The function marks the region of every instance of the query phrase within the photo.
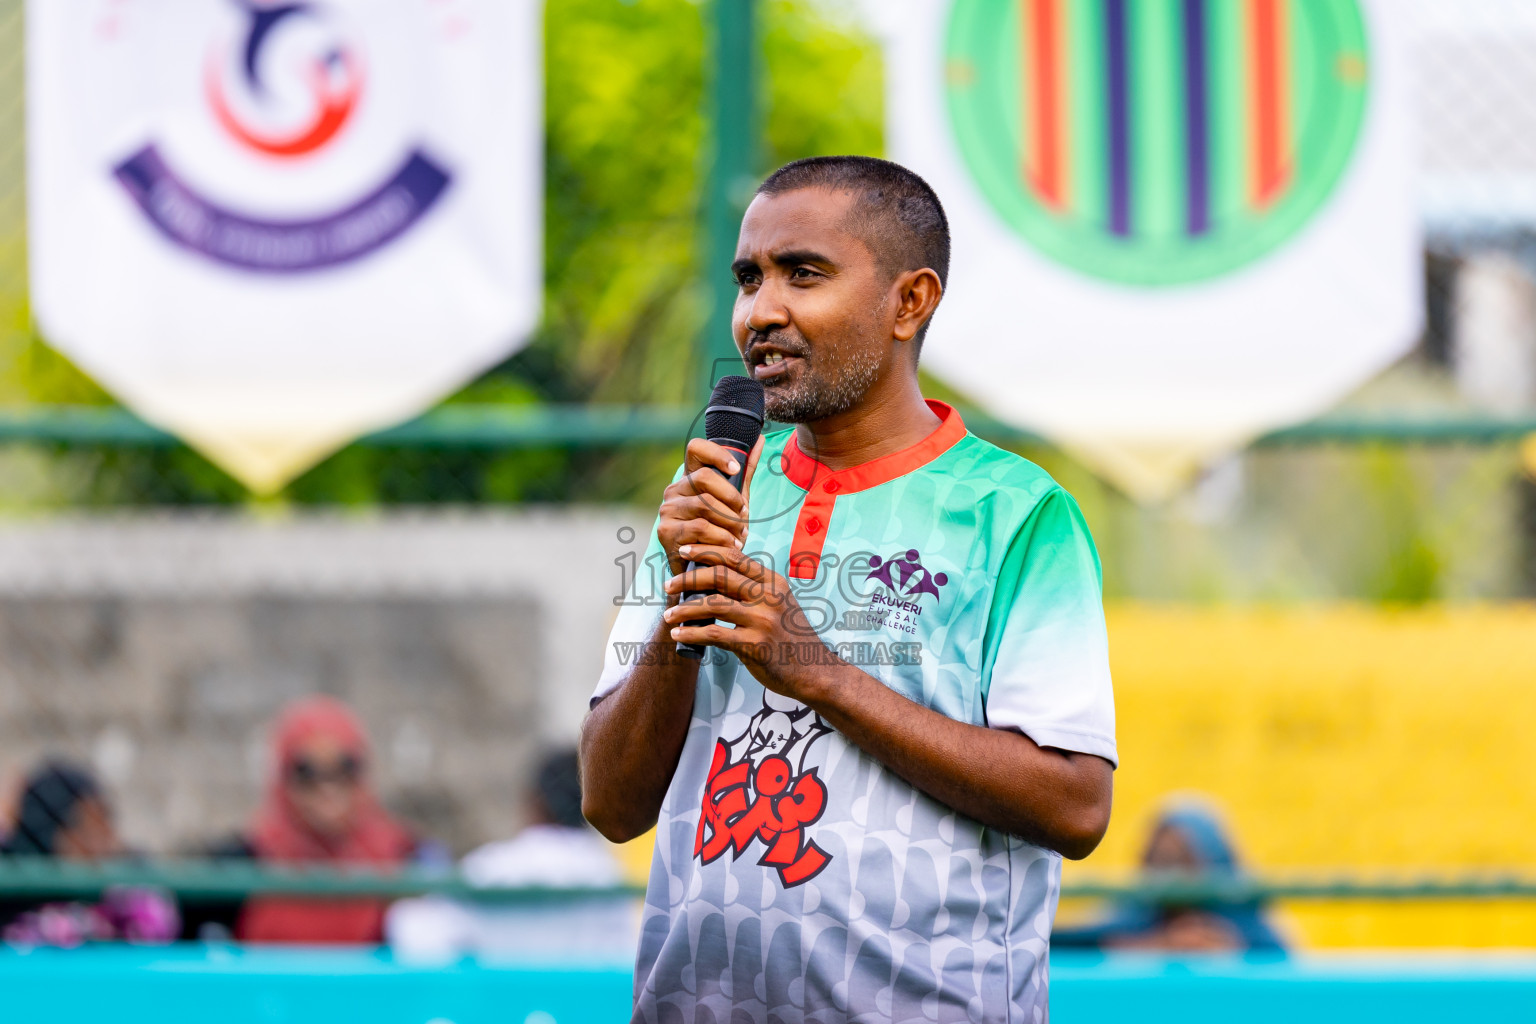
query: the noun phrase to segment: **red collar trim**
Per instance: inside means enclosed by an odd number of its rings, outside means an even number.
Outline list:
[[[926,404],[941,420],[940,425],[923,440],[905,449],[841,471],[835,471],[802,452],[793,433],[783,451],[783,468],[790,481],[806,491],[819,487],[831,494],[861,491],[893,480],[919,469],[943,454],[965,437],[967,430],[958,412],[946,403],[928,399]]]

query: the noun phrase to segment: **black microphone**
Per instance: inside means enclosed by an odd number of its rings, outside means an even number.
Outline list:
[[[737,456],[738,472],[726,478],[739,490],[744,480],[748,458],[760,435],[764,424],[764,387],[759,381],[743,376],[724,376],[715,386],[705,413],[705,435],[710,441],[728,449]],[[694,660],[702,660],[705,646],[680,642],[675,649],[680,656]],[[713,617],[684,623],[689,627],[706,626],[714,622]],[[698,596],[700,592],[683,593],[683,601]],[[690,561],[687,567],[690,571],[698,567],[698,563]]]

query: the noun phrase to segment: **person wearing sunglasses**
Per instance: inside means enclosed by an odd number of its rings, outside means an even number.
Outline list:
[[[370,775],[370,744],[365,729],[350,708],[332,697],[312,696],[287,705],[273,727],[271,772],[264,800],[243,836],[212,851],[216,857],[247,857],[270,865],[355,866],[380,870],[400,866],[417,857],[418,839],[377,802]],[[272,943],[381,943],[386,902],[375,899],[324,900],[253,896],[233,915],[217,914],[199,924],[233,925],[234,936],[242,941]]]

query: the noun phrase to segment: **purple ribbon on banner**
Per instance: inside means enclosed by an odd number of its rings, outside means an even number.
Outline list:
[[[114,175],[156,228],[171,241],[216,262],[250,271],[281,274],[299,273],[337,266],[364,257],[404,233],[439,200],[451,182],[451,174],[419,149],[411,151],[400,168],[379,187],[359,201],[326,216],[302,220],[266,220],[240,215],[202,197],[172,172],[152,143],[114,167]]]

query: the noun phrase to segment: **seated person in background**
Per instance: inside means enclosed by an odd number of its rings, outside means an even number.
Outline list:
[[[3,851],[8,858],[48,858],[77,863],[96,863],[125,857],[106,797],[93,776],[83,768],[61,760],[44,761],[26,780]],[[0,900],[0,934],[6,943],[26,945],[76,946],[88,941],[127,940],[138,942],[168,942],[176,938],[180,924],[175,903],[157,890],[121,888],[107,890],[99,903],[43,898]]]
[[[386,928],[391,947],[404,960],[447,961],[470,953],[485,959],[534,956],[632,959],[638,938],[638,907],[635,899],[619,895],[541,904],[468,904],[438,897],[401,901],[390,908]],[[609,844],[587,824],[581,813],[581,792],[577,753],[569,748],[550,753],[542,759],[527,799],[530,823],[512,839],[489,843],[468,854],[460,865],[467,883],[480,887],[608,887],[622,884],[622,873]]]
[[[1220,902],[1194,906],[1131,904],[1120,906],[1104,922],[1084,927],[1055,929],[1050,940],[1053,949],[1085,948],[1191,952],[1247,951],[1282,952],[1285,946],[1267,920],[1264,901],[1242,902]],[[1235,850],[1215,810],[1198,801],[1184,798],[1170,802],[1158,818],[1142,860],[1143,878],[1154,882],[1160,877],[1232,877],[1238,873]]]
[[[355,867],[386,869],[401,866],[413,859],[417,845],[411,833],[379,806],[369,781],[370,744],[362,724],[345,704],[328,697],[309,697],[290,704],[279,717],[273,731],[272,774],[265,799],[245,837],[213,850],[214,856],[251,858],[262,864]],[[373,944],[383,940],[384,899],[313,899],[258,896],[247,899],[234,928],[236,939],[254,942],[333,943]]]
[[[26,784],[25,776],[11,770],[0,775],[0,853],[2,853],[12,833],[22,794]]]

